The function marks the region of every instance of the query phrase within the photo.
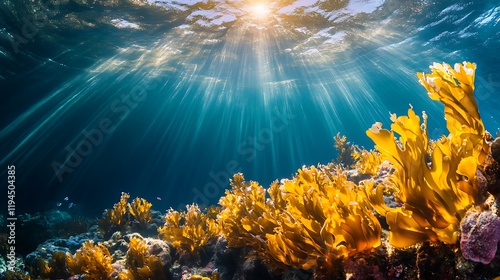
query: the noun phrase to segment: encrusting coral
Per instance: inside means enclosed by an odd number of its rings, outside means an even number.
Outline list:
[[[219,231],[216,221],[212,218],[201,212],[200,208],[196,204],[187,205],[187,211],[179,212],[172,209],[168,210],[165,216],[165,224],[158,231],[161,237],[166,241],[172,243],[173,246],[193,254],[195,254],[200,248],[218,237]]]
[[[428,91],[431,98],[440,100],[445,106],[445,112],[449,136],[430,144],[427,129],[427,116],[423,112],[423,124],[411,107],[408,111],[408,116],[391,115],[391,131],[382,129],[380,123],[374,124],[367,134],[376,144],[376,148],[384,158],[391,162],[395,170],[391,180],[397,190],[396,196],[403,203],[403,207],[389,208],[383,204],[382,191],[367,187],[367,195],[377,211],[385,216],[390,228],[389,242],[396,247],[404,247],[428,240],[433,241],[441,241],[451,244],[457,243],[460,221],[471,206],[475,204],[478,196],[477,189],[476,170],[484,161],[489,150],[485,140],[486,134],[473,95],[475,65],[470,63],[456,64],[454,69],[446,64],[434,64],[431,68],[433,73],[428,75],[419,73],[420,81]],[[400,134],[399,141],[395,141],[395,133]]]

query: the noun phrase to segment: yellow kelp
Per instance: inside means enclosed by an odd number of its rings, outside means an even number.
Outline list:
[[[445,105],[444,110],[447,127],[450,134],[449,138],[452,145],[456,146],[457,151],[462,157],[471,156],[477,159],[477,164],[483,164],[489,152],[489,146],[486,142],[486,132],[478,110],[477,104],[474,95],[474,84],[476,64],[468,62],[463,62],[463,64],[458,63],[454,65],[454,68],[445,63],[441,64],[435,63],[431,66],[432,74],[417,73],[420,82],[427,90],[430,98],[434,100],[438,100]]]
[[[381,226],[374,216],[363,191],[355,184],[347,180],[346,172],[341,170],[339,166],[331,164],[329,166],[311,167],[303,167],[292,180],[281,180],[281,183],[273,182],[267,191],[270,197],[266,199],[265,189],[256,182],[246,182],[241,173],[235,175],[231,181],[232,189],[227,191],[225,196],[220,199],[222,210],[218,217],[220,228],[230,247],[251,246],[266,260],[274,260],[289,266],[307,269],[317,267],[319,259],[324,263],[331,263],[335,259],[371,249],[380,245]]]
[[[360,173],[372,175],[377,175],[379,172],[380,166],[382,162],[380,155],[378,152],[371,150],[370,151],[360,148],[356,148],[352,155],[352,156],[356,162],[355,163],[356,168]]]
[[[163,271],[163,265],[160,258],[149,251],[149,247],[146,243],[146,241],[138,237],[132,237],[129,244],[129,248],[126,254],[126,263],[125,261],[126,270],[121,271],[118,275],[120,280],[139,280],[143,279],[154,280],[166,279],[167,277]]]
[[[405,247],[425,240],[457,243],[459,224],[467,209],[474,205],[477,192],[475,174],[477,166],[483,163],[489,149],[485,142],[486,133],[473,96],[473,87],[475,65],[467,62],[462,65],[458,63],[453,69],[447,64],[435,64],[431,66],[432,74],[418,74],[420,81],[427,89],[431,98],[440,100],[445,106],[445,113],[449,135],[433,143],[429,142],[427,130],[427,116],[423,112],[423,124],[411,107],[406,116],[391,115],[391,131],[383,129],[381,123],[374,124],[367,134],[376,144],[376,148],[384,158],[391,162],[395,170],[391,178],[396,190],[396,197],[403,203],[403,207],[389,208],[383,204],[382,191],[374,189],[372,184],[366,186],[367,195],[375,208],[380,214],[385,215],[390,228],[389,242],[396,247]],[[395,133],[399,134],[399,142],[395,138]]]
[[[130,197],[129,193],[122,192],[119,202],[114,204],[113,209],[109,209],[105,210],[103,216],[99,221],[99,228],[103,233],[107,233],[111,230],[120,229],[124,229],[128,224],[130,219],[127,211],[129,206],[128,200]]]
[[[215,220],[202,213],[200,209],[197,205],[193,204],[187,206],[187,211],[179,212],[172,209],[168,210],[165,216],[165,224],[157,230],[159,233],[166,242],[171,242],[173,246],[193,254],[197,253],[200,248],[218,237],[219,229]]]
[[[71,275],[77,275],[84,274],[86,279],[91,279],[100,280],[111,279],[111,275],[114,269],[112,265],[113,258],[105,245],[103,244],[94,245],[93,241],[90,240],[83,243],[81,247],[76,253],[74,257],[70,254],[66,252],[66,261],[67,267]]]
[[[223,207],[218,217],[218,221],[221,232],[226,239],[229,247],[242,247],[246,246],[251,247],[259,253],[265,252],[267,247],[266,233],[273,233],[274,229],[277,225],[274,211],[275,207],[274,203],[279,201],[279,192],[277,192],[277,182],[269,190],[272,200],[266,201],[266,190],[255,181],[246,182],[242,173],[238,173],[230,180],[231,190],[226,190],[224,195],[218,202]]]
[[[130,215],[135,219],[133,225],[137,225],[142,228],[146,228],[152,221],[151,208],[152,204],[145,199],[136,197],[131,203],[127,203],[130,196],[128,193],[122,193],[120,201],[114,204],[113,209],[105,210],[103,217],[99,221],[99,228],[103,233],[107,234],[115,230],[124,230],[130,225]]]
[[[146,200],[142,198],[135,198],[131,204],[128,204],[128,209],[131,216],[138,222],[139,226],[140,226],[144,228],[148,226],[152,221],[152,217],[150,209],[151,209],[152,205],[152,203],[151,203]]]
[[[341,136],[338,132],[334,138],[334,147],[337,151],[338,155],[336,160],[334,162],[342,165],[346,169],[350,169],[355,168],[359,173],[371,175],[377,175],[379,171],[381,163],[381,159],[380,155],[377,151],[371,150],[369,151],[360,146],[354,145],[347,141],[347,137],[345,135]]]
[[[334,259],[351,255],[362,251],[371,249],[380,245],[381,226],[373,214],[362,190],[355,184],[347,180],[346,172],[331,165],[324,167],[304,167],[298,171],[298,175],[291,180],[282,180],[280,189],[286,202],[286,207],[279,216],[278,226],[273,234],[266,234],[269,244],[269,251],[274,258],[290,266],[299,267],[303,269],[309,269],[317,265],[318,259],[331,263]]]
[[[347,169],[353,168],[355,163],[354,153],[355,153],[357,147],[349,142],[348,143],[347,138],[345,135],[341,136],[339,131],[334,138],[334,147],[337,151],[338,155],[337,154],[337,159],[334,161],[338,164],[341,164]]]
[[[65,253],[61,251],[57,251],[52,254],[52,259],[48,262],[43,258],[37,258],[35,267],[33,268],[33,272],[34,276],[39,276],[40,279],[66,279],[70,276],[67,269],[66,260],[67,257]]]

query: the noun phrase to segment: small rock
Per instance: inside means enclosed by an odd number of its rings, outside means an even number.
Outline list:
[[[490,211],[476,212],[469,211],[461,223],[461,230],[462,234],[460,243],[460,247],[464,258],[476,262],[480,262],[484,264],[489,264],[494,259],[497,249],[497,245],[500,239],[500,218],[494,213]]]

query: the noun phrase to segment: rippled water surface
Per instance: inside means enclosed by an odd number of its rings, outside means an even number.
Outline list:
[[[6,179],[7,165],[15,165],[18,208],[28,211],[51,208],[66,195],[85,212],[97,214],[117,201],[122,191],[148,199],[161,209],[187,203],[214,204],[227,188],[229,176],[238,171],[266,186],[275,179],[291,176],[300,166],[329,162],[335,157],[332,138],[339,132],[355,143],[370,148],[374,146],[364,133],[377,120],[389,126],[389,112],[403,114],[410,104],[418,111],[426,111],[429,116],[429,134],[435,139],[445,132],[441,105],[427,98],[425,90],[419,84],[414,72],[427,71],[431,63],[472,61],[477,64],[476,97],[487,129],[494,134],[499,129],[500,108],[500,1],[421,1],[371,0],[318,1],[304,0],[264,1],[128,0],[10,1],[0,3],[0,148],[2,175]]]

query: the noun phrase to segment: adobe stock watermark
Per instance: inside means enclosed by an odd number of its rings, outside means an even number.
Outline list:
[[[247,138],[237,146],[238,154],[244,157],[245,162],[252,162],[256,157],[258,152],[264,151],[267,145],[271,144],[273,140],[273,135],[283,132],[286,128],[296,116],[287,112],[281,110],[277,107],[275,107],[272,112],[271,122],[269,127],[262,128],[256,135],[247,137]],[[201,207],[208,206],[211,199],[221,196],[229,183],[229,180],[234,174],[242,171],[240,164],[237,160],[229,160],[223,169],[216,172],[212,171],[208,174],[211,179],[211,181],[205,184],[202,188],[195,187],[191,190],[194,194],[192,202],[197,204]],[[179,205],[179,210],[185,206]]]
[[[7,196],[7,228],[8,236],[5,244],[4,245],[7,251],[6,255],[7,259],[6,263],[8,271],[14,272],[16,268],[16,224],[17,220],[16,211],[16,165],[8,165],[7,168],[7,181],[8,185]]]
[[[52,161],[51,166],[59,182],[63,182],[65,174],[73,172],[77,167],[81,165],[85,158],[92,154],[95,148],[102,144],[106,135],[112,133],[116,127],[115,123],[125,119],[146,97],[149,92],[157,90],[160,83],[157,79],[153,79],[140,84],[133,88],[131,92],[127,94],[123,94],[119,97],[110,102],[109,109],[113,114],[100,120],[93,128],[87,129],[83,129],[80,133],[82,139],[75,146],[69,145],[65,147],[66,155],[65,160],[61,163],[58,161]]]
[[[496,92],[494,91],[500,90],[500,78],[499,74],[495,75],[493,73],[489,73],[486,78],[485,78],[481,76],[476,76],[476,90],[478,85],[484,87],[484,90],[475,92],[477,100],[484,101],[491,97],[491,95]]]
[[[50,0],[46,1],[40,1],[41,9],[34,13],[29,16],[22,16],[22,23],[21,34],[16,33],[12,33],[12,37],[8,38],[15,53],[18,53],[20,45],[29,43],[29,42],[34,40],[34,38],[43,27],[46,26],[50,18],[53,17],[59,13],[60,0]]]

